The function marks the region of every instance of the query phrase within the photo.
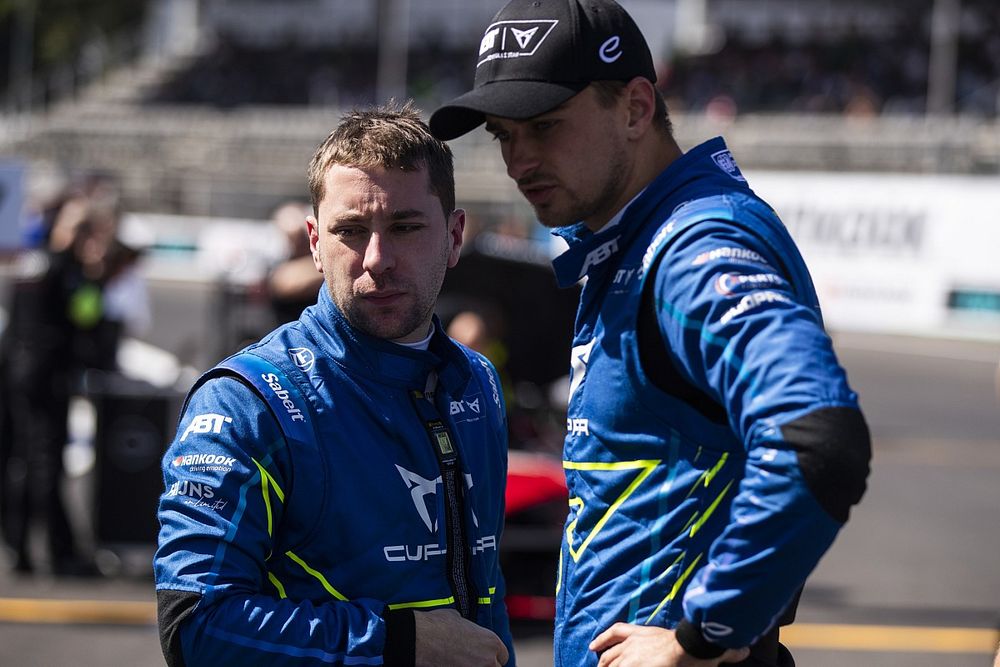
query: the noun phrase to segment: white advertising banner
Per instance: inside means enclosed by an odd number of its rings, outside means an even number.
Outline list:
[[[753,189],[776,209],[796,240],[811,271],[829,328],[925,335],[949,335],[1000,338],[1000,177],[924,175],[752,172],[747,175]]]

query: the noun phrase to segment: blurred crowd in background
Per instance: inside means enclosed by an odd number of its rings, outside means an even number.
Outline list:
[[[659,84],[673,110],[729,115],[766,112],[873,114],[889,113],[920,114],[926,110],[931,45],[935,38],[935,0],[913,0],[873,9],[885,14],[877,25],[866,25],[863,13],[845,5],[835,30],[761,20],[750,29],[745,23],[727,20],[732,7],[723,0],[705,0],[712,32],[695,50],[674,44],[661,55]],[[148,104],[193,104],[227,108],[249,105],[348,106],[375,100],[378,62],[377,41],[366,29],[332,31],[338,37],[319,44],[293,34],[272,36],[267,44],[221,26],[204,32],[199,45],[168,79],[154,86],[144,98]],[[16,104],[26,67],[34,70],[37,79],[31,94],[43,105],[54,103],[117,64],[138,58],[149,45],[150,19],[171,3],[166,0],[109,0],[84,6],[52,0],[24,3],[0,2],[0,42],[10,47],[0,49],[0,98]],[[962,0],[954,4],[956,46],[954,108],[958,113],[995,115],[1000,83],[1000,7],[989,0]],[[406,95],[429,107],[465,88],[472,75],[469,60],[476,36],[457,43],[423,31],[410,37],[406,70]],[[33,27],[33,37],[23,35],[26,27]],[[780,3],[769,11],[782,12]]]
[[[41,541],[47,550],[44,560],[54,574],[87,574],[93,567],[81,553],[63,493],[64,449],[69,441],[69,409],[71,397],[85,392],[84,379],[86,372],[117,373],[117,353],[122,336],[140,336],[148,330],[153,320],[145,283],[138,266],[139,252],[119,239],[120,195],[113,175],[90,174],[74,181],[30,213],[22,251],[17,256],[3,303],[8,316],[0,344],[0,527],[5,541],[13,553],[14,569],[25,574],[36,569],[38,554],[31,545]],[[36,540],[31,535],[37,530],[42,536]]]
[[[752,36],[737,33],[721,35],[718,48],[709,53],[677,56],[661,61],[659,85],[673,110],[732,116],[742,113],[784,112],[874,115],[883,113],[924,114],[927,93],[929,26],[919,13],[886,34],[807,35],[796,40],[780,34]],[[150,94],[148,104],[173,103],[233,107],[245,105],[348,105],[371,102],[375,95],[377,52],[371,40],[355,44],[337,43],[328,48],[303,48],[292,43],[266,48],[243,44],[236,36],[218,36],[215,46]],[[1000,84],[1000,8],[985,4],[961,36],[955,110],[965,114],[995,115]],[[468,47],[448,50],[428,40],[416,40],[410,53],[408,93],[418,101],[435,101],[460,88],[469,79]]]

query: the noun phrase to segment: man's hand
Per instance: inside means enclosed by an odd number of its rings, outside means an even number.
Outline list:
[[[589,646],[590,650],[600,654],[599,667],[715,667],[724,663],[736,663],[749,657],[749,648],[730,649],[717,658],[702,660],[687,654],[676,640],[674,631],[658,627],[616,623],[593,640]]]
[[[415,667],[501,667],[507,663],[509,656],[506,647],[495,633],[465,619],[454,608],[424,612],[415,611]]]

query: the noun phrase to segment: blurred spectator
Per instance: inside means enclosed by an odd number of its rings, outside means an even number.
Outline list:
[[[500,377],[505,397],[509,403],[514,393],[507,370],[508,352],[501,337],[504,331],[502,315],[485,303],[476,303],[471,299],[470,307],[452,316],[447,326],[447,334],[464,345],[488,358],[494,365]]]
[[[21,254],[9,298],[10,316],[0,350],[0,381],[9,411],[9,435],[2,474],[4,537],[14,553],[14,569],[28,573],[36,567],[30,536],[36,524],[44,527],[50,569],[57,574],[91,574],[94,568],[80,555],[62,495],[63,449],[68,439],[67,416],[70,395],[78,388],[82,370],[88,367],[115,372],[118,343],[124,330],[137,331],[150,324],[149,308],[144,286],[134,266],[139,253],[117,240],[118,214],[117,188],[113,181],[104,176],[75,185],[53,216],[44,245]]]
[[[316,270],[310,250],[305,220],[311,213],[308,203],[297,201],[289,201],[282,204],[272,213],[271,221],[281,233],[286,245],[285,258],[270,269],[266,278],[265,288],[270,300],[277,324],[288,322],[298,319],[304,308],[316,303],[318,290],[323,283],[323,275]]]
[[[452,318],[447,330],[448,335],[470,348],[486,356],[497,366],[498,362],[505,361],[506,353],[502,351],[502,345],[492,334],[483,316],[471,310],[461,312]]]

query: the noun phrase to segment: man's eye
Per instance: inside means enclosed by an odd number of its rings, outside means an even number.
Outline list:
[[[351,239],[360,236],[363,232],[362,228],[350,227],[339,227],[332,230],[333,235],[343,240]]]
[[[553,128],[559,121],[553,120],[541,120],[534,123],[534,127],[536,131],[545,131]]]
[[[418,231],[423,228],[424,225],[417,223],[399,223],[394,226],[394,230],[399,233],[409,233]]]
[[[506,142],[510,135],[506,132],[498,131],[492,133],[493,140],[502,143]]]

